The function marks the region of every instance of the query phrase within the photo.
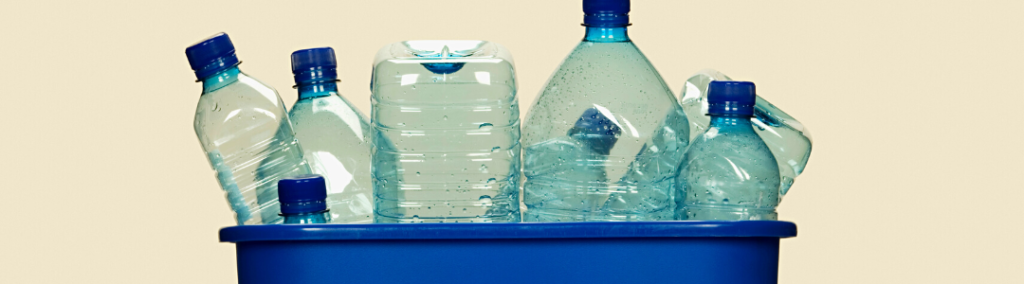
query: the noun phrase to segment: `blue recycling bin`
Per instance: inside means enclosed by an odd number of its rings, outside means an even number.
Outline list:
[[[236,243],[238,276],[241,284],[282,283],[517,283],[777,283],[780,238],[796,237],[796,224],[782,221],[671,221],[663,222],[520,223],[492,224],[378,224],[356,225],[327,224],[305,225],[261,225],[228,227],[220,230],[220,241]]]

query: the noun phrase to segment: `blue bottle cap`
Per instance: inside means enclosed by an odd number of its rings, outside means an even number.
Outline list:
[[[303,84],[324,81],[337,81],[337,75],[336,71],[337,65],[335,53],[333,49],[329,47],[316,48],[297,50],[291,54],[292,70],[296,84],[302,85]]]
[[[327,196],[325,179],[321,175],[310,174],[308,175],[302,175],[288,178],[284,178],[278,181],[278,192],[281,209],[281,214],[300,214],[321,212],[327,209],[325,198]]]
[[[756,93],[755,84],[751,82],[739,81],[713,81],[709,83],[708,92],[708,115],[723,115],[752,116],[754,112],[754,106],[756,102]]]
[[[604,155],[608,155],[611,149],[617,141],[619,133],[621,135],[621,128],[596,108],[588,108],[576,122],[573,128],[569,130],[568,135],[585,144],[597,153]]]
[[[235,47],[226,33],[220,33],[186,48],[185,52],[191,67],[199,80],[203,79],[230,68],[240,63],[235,54]]]
[[[630,0],[583,0],[583,10],[585,14],[584,21],[584,26],[603,27],[620,27],[629,25],[629,19],[628,14],[630,10]]]

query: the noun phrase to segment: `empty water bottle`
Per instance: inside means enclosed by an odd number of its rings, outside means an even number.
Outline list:
[[[336,60],[334,50],[329,47],[298,50],[291,54],[293,72],[299,96],[289,113],[297,137],[302,144],[303,153],[313,172],[326,178],[328,196],[327,200],[333,223],[369,223],[373,221],[372,188],[370,177],[370,158],[369,125],[365,117],[350,103],[338,93],[337,83]]]
[[[715,81],[710,83],[707,99],[710,122],[708,128],[696,138],[684,157],[676,183],[676,218],[682,220],[776,220],[777,216],[775,209],[780,200],[780,178],[777,163],[768,147],[755,132],[750,118],[754,116],[755,86],[752,82]]]
[[[195,115],[194,127],[203,149],[217,174],[218,179],[239,224],[259,224],[280,223],[278,204],[277,182],[280,178],[309,173],[309,168],[304,161],[282,101],[274,89],[241,72],[233,44],[226,34],[221,33],[187,48],[186,52],[190,65],[204,88]]]
[[[321,175],[312,174],[280,179],[278,184],[281,215],[285,224],[312,224],[327,223],[331,221],[327,201],[327,187],[325,179]]]
[[[689,141],[689,128],[686,116],[659,74],[627,36],[629,0],[584,0],[583,5],[586,34],[584,39],[569,55],[549,80],[527,116],[524,128],[524,202],[527,207],[524,221],[659,220],[673,219],[671,195],[677,167]]]
[[[520,220],[518,191],[520,166],[519,121],[514,64],[510,53],[500,45],[484,41],[407,41],[384,46],[377,55],[372,79],[373,169],[376,222],[515,222]]]
[[[754,115],[751,119],[756,132],[769,147],[778,163],[781,177],[780,181],[781,193],[784,196],[793,184],[796,177],[800,175],[808,162],[812,147],[811,135],[806,127],[794,118],[758,95],[754,109]],[[691,142],[707,129],[710,122],[708,115],[707,90],[710,82],[718,80],[731,81],[729,77],[722,73],[711,69],[705,69],[690,77],[680,95],[681,105],[689,117],[692,131]]]

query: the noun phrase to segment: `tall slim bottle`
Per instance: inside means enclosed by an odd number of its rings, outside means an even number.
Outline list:
[[[303,158],[282,101],[275,90],[240,71],[238,66],[240,62],[235,54],[235,49],[229,37],[223,32],[187,48],[186,53],[190,64],[203,88],[196,111],[194,123],[195,131],[217,177],[239,224],[261,224],[280,223],[277,182],[280,178],[310,173],[309,168]]]
[[[373,219],[372,188],[370,177],[370,128],[366,118],[350,103],[338,93],[337,64],[334,50],[330,47],[296,50],[291,56],[294,79],[299,93],[298,99],[289,112],[297,137],[302,143],[303,153],[313,172],[326,178],[327,202],[331,215],[332,223],[371,223]]]
[[[672,219],[672,189],[678,163],[689,141],[688,123],[685,114],[658,73],[627,35],[629,0],[583,0],[585,38],[569,55],[549,80],[528,114],[523,127],[524,161],[524,200],[527,210],[524,214],[524,221],[591,221],[598,220],[621,221],[664,220]]]

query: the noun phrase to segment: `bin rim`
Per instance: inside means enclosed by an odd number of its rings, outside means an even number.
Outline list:
[[[784,221],[660,221],[658,222],[575,222],[553,223],[436,223],[404,224],[312,224],[242,225],[222,228],[219,233],[220,241],[234,243],[264,241],[363,241],[386,240],[454,240],[535,239],[645,238],[689,238],[712,237],[762,237],[781,238],[796,237],[797,229],[795,223]]]

